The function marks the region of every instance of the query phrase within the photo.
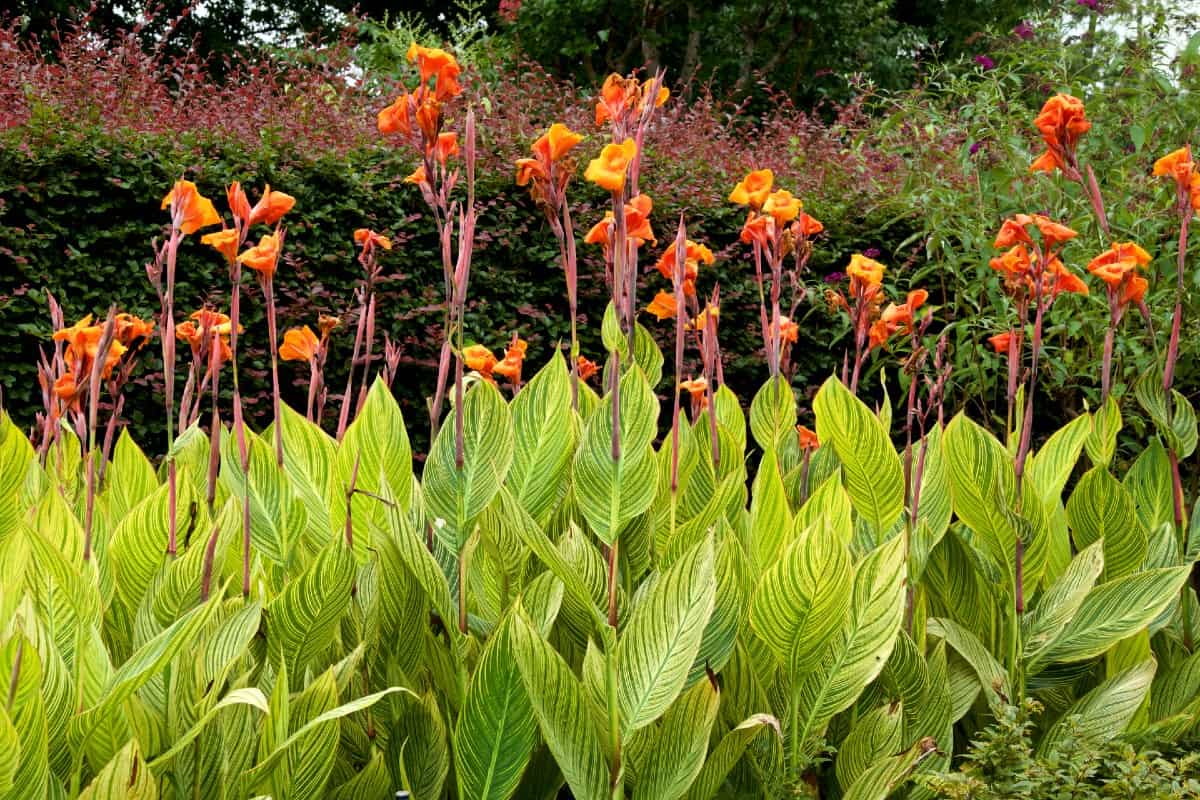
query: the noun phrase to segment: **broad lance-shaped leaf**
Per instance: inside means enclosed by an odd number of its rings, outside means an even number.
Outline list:
[[[770,567],[763,576],[751,603],[749,618],[751,627],[787,669],[787,674],[797,679],[811,671],[818,665],[830,640],[839,633],[848,618],[853,571],[847,549],[825,521],[817,521],[799,536]]]
[[[350,503],[356,554],[360,559],[365,559],[370,541],[370,523],[386,528],[385,508],[367,493],[381,495],[386,484],[390,496],[406,512],[410,509],[413,485],[412,453],[402,413],[386,383],[378,377],[369,391],[362,411],[347,428],[331,466],[329,484],[326,491],[330,525],[333,531],[342,531],[345,526],[347,504],[346,498],[356,462],[359,468],[354,488],[365,493],[355,494]]]
[[[658,417],[658,401],[640,369],[632,368],[622,376],[619,389],[620,440],[620,457],[614,461],[612,450],[612,392],[606,395],[600,407],[591,414],[573,464],[573,486],[579,510],[595,534],[607,545],[611,546],[624,524],[646,511],[653,502],[656,488],[656,465],[652,444]]]
[[[3,798],[14,800],[36,797],[45,797],[50,777],[48,754],[46,711],[42,694],[43,669],[36,647],[22,633],[16,633],[3,647],[0,668],[9,679],[7,711],[19,742],[19,758],[9,791],[3,794]]]
[[[426,513],[438,535],[454,553],[460,552],[473,532],[475,524],[500,487],[512,463],[514,447],[512,414],[498,389],[491,382],[479,381],[467,393],[463,402],[463,460],[460,468],[456,462],[456,426],[450,419],[440,430],[425,465],[422,487]]]
[[[155,575],[163,565],[166,558],[169,530],[170,505],[168,484],[164,483],[126,514],[113,533],[108,551],[115,580],[117,596],[131,611],[139,606]],[[177,473],[176,514],[178,541],[182,542],[182,535],[189,527],[189,514],[197,512],[194,503],[198,500],[184,474]]]
[[[1141,568],[1147,552],[1147,535],[1138,521],[1132,496],[1104,467],[1095,467],[1084,474],[1072,493],[1066,507],[1076,546],[1081,549],[1097,541],[1103,541],[1104,557],[1104,580],[1112,580],[1134,573]]]
[[[278,565],[286,564],[308,522],[303,502],[293,494],[287,475],[277,464],[272,440],[246,430],[249,466],[248,477],[242,472],[239,448],[234,435],[222,436],[220,444],[222,462],[219,475],[223,486],[240,501],[247,496],[251,511],[251,535],[253,547],[265,558]]]
[[[318,426],[284,403],[282,409],[282,436],[285,452],[285,473],[293,493],[305,506],[310,533],[322,536],[317,540],[321,542],[331,529],[329,518],[329,507],[326,495],[330,480],[330,476],[337,449],[337,442]]]
[[[551,359],[515,397],[511,405],[515,438],[514,455],[507,479],[508,488],[534,519],[544,522],[563,494],[570,461],[575,449],[577,430],[572,418],[570,379],[565,363],[557,352]]]
[[[874,763],[896,753],[902,748],[904,731],[903,726],[904,716],[902,703],[894,702],[871,710],[858,719],[838,750],[835,765],[836,774],[839,785],[846,789]]]
[[[726,778],[740,759],[751,742],[764,730],[771,730],[782,741],[780,724],[777,719],[767,714],[755,714],[744,721],[724,736],[720,742],[708,756],[701,771],[692,784],[686,796],[687,800],[713,800]]]
[[[660,716],[680,693],[700,646],[705,628],[714,606],[714,555],[711,537],[706,537],[659,578],[640,600],[621,633],[617,650],[618,685],[617,698],[624,732],[629,733],[652,722]]]
[[[156,756],[147,766],[152,770],[161,771],[175,757],[189,746],[217,716],[221,710],[237,706],[249,707],[265,713],[269,712],[268,701],[260,689],[253,687],[246,687],[229,691],[226,695],[214,704],[180,737],[173,742],[168,750]]]
[[[510,634],[514,656],[542,734],[576,800],[609,800],[608,771],[595,722],[579,681],[564,660],[539,633],[518,605],[512,618],[513,622]]]
[[[286,584],[282,592],[269,603],[265,610],[268,638],[273,657],[282,660],[293,670],[300,673],[329,646],[337,632],[340,620],[349,602],[355,574],[355,564],[353,556],[342,540],[338,539],[331,542],[301,575]]]
[[[942,438],[943,453],[950,486],[954,512],[975,534],[993,567],[1003,574],[1010,575],[1015,551],[1015,537],[1010,510],[1015,488],[1015,476],[1012,462],[1002,445],[984,429],[960,413],[945,428]]]
[[[1039,599],[1033,609],[1021,619],[1025,658],[1029,661],[1036,661],[1042,652],[1075,616],[1103,570],[1104,560],[1103,542],[1097,541],[1083,550],[1074,558],[1063,572]]]
[[[1171,525],[1173,521],[1172,475],[1168,456],[1159,439],[1153,439],[1137,458],[1126,474],[1122,482],[1134,498],[1138,517],[1146,531],[1151,532],[1163,525]]]
[[[662,725],[655,730],[645,759],[639,766],[634,795],[635,800],[677,800],[686,792],[699,773],[704,763],[710,732],[720,704],[720,693],[709,679],[702,679],[681,695],[662,717]]]
[[[1033,484],[1045,500],[1052,500],[1060,496],[1075,466],[1092,429],[1091,421],[1088,416],[1084,415],[1076,418],[1052,434],[1035,454],[1030,457],[1025,479]]]
[[[536,721],[513,654],[511,639],[512,617],[508,616],[489,639],[471,681],[454,736],[456,772],[461,797],[503,800],[513,796],[537,741]]]
[[[990,704],[994,706],[1012,696],[1008,675],[1000,664],[974,633],[949,619],[935,618],[928,622],[928,634],[942,639],[956,651],[972,668]]]
[[[1108,467],[1116,451],[1117,437],[1123,425],[1120,406],[1111,394],[1105,403],[1092,414],[1092,432],[1085,442],[1086,452],[1094,465]]]
[[[857,513],[871,524],[877,543],[887,536],[903,511],[904,499],[903,473],[899,457],[892,445],[887,432],[876,416],[835,377],[831,376],[822,386],[813,401],[818,436],[821,442],[832,447],[841,463],[844,483]]]
[[[1176,599],[1191,570],[1190,565],[1181,567],[1147,570],[1099,585],[1088,593],[1076,614],[1049,646],[1040,660],[1043,664],[1059,662],[1069,663],[1087,660],[1103,653],[1115,644],[1149,625]]]
[[[1039,754],[1047,754],[1069,737],[1084,745],[1097,746],[1116,738],[1126,730],[1150,688],[1157,665],[1152,658],[1121,672],[1105,681],[1075,702],[1047,733],[1038,748]]]
[[[751,494],[751,513],[752,555],[756,569],[761,571],[773,564],[781,554],[791,536],[792,520],[774,449],[766,449],[760,462]]]
[[[783,379],[769,379],[758,391],[752,401],[750,411],[750,428],[755,440],[763,451],[776,451],[783,442],[784,437],[790,435],[794,436],[797,414],[796,399],[789,382]]]
[[[79,796],[79,800],[155,800],[159,796],[155,779],[148,769],[136,740],[130,740],[109,763],[104,766],[89,785]]]
[[[1170,449],[1182,460],[1190,456],[1196,449],[1198,436],[1196,414],[1187,397],[1173,388],[1169,401],[1160,379],[1149,369],[1139,380],[1135,387],[1135,394],[1139,403],[1152,418],[1158,431]]]
[[[830,641],[817,668],[803,679],[796,690],[795,701],[799,702],[798,728],[791,734],[799,737],[803,747],[810,753],[834,715],[849,707],[867,685],[877,677],[891,653],[903,615],[905,572],[903,537],[894,537],[867,555],[856,567],[852,592],[849,618]]]

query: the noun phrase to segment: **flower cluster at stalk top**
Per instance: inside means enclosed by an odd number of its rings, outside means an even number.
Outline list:
[[[52,388],[53,394],[69,408],[79,409],[79,401],[96,366],[100,368],[100,378],[108,379],[125,354],[132,349],[139,348],[153,333],[155,324],[127,313],[114,315],[114,322],[107,347],[103,347],[106,323],[95,324],[90,313],[73,325],[54,332],[53,341],[66,343],[63,358],[67,369],[56,379]]]
[[[414,42],[407,51],[407,60],[418,67],[419,83],[413,91],[403,90],[394,102],[377,113],[377,127],[379,132],[386,135],[398,134],[410,138],[415,131],[419,133],[426,161],[436,161],[444,166],[448,159],[458,154],[457,133],[443,131],[444,117],[443,104],[461,94],[462,88],[458,80],[462,70],[453,55],[442,49],[422,46]],[[426,171],[423,165],[405,180],[411,183],[426,183]]]
[[[1091,122],[1087,120],[1083,102],[1072,95],[1059,93],[1048,99],[1035,119],[1035,125],[1038,129],[1047,149],[1033,161],[1030,170],[1050,172],[1074,167],[1075,149],[1081,136],[1091,128]]]
[[[1197,172],[1191,153],[1190,147],[1185,147],[1174,151],[1156,161],[1153,167],[1153,175],[1159,177],[1170,177],[1175,181],[1179,194],[1186,198],[1193,210],[1200,210],[1200,172]]]
[[[1040,214],[1017,214],[1003,222],[993,244],[996,249],[1005,250],[1002,254],[990,260],[990,266],[1002,274],[1005,288],[1014,296],[1043,296],[1052,300],[1061,293],[1089,294],[1087,284],[1064,265],[1059,256],[1063,245],[1078,235],[1075,231]],[[1030,231],[1039,233],[1036,241]]]

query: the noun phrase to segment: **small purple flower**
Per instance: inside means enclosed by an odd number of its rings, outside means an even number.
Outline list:
[[[974,60],[978,65],[982,66],[985,71],[990,70],[995,68],[995,63],[989,56],[982,54],[975,56]]]
[[[877,258],[881,255],[881,251],[878,248],[872,247],[865,250],[863,254],[865,257],[874,259]]]
[[[969,151],[970,155],[975,155],[982,147],[982,141],[976,141],[970,146]]]
[[[824,281],[829,284],[838,283],[845,279],[845,274],[841,272],[833,272],[828,274],[824,277]]]
[[[1076,0],[1077,5],[1085,6],[1093,10],[1098,10],[1099,6],[1099,0]]]
[[[1012,29],[1012,33],[1019,38],[1023,40],[1028,40],[1034,37],[1036,30],[1027,20],[1022,20],[1017,26]]]

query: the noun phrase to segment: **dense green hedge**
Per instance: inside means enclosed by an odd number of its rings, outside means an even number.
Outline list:
[[[71,320],[88,313],[103,314],[111,302],[143,316],[158,313],[157,299],[144,271],[164,219],[158,203],[174,178],[185,172],[223,208],[223,186],[236,178],[255,188],[266,182],[297,197],[296,211],[289,215],[285,262],[277,277],[282,327],[314,322],[318,313],[344,314],[351,324],[335,335],[327,375],[331,394],[342,391],[353,338],[353,291],[362,276],[351,234],[364,225],[394,236],[397,248],[383,256],[379,325],[403,346],[403,366],[394,388],[414,429],[424,420],[424,390],[431,384],[441,319],[439,265],[433,228],[417,190],[398,179],[412,170],[406,154],[382,148],[360,149],[336,159],[302,157],[274,144],[249,150],[235,144],[182,142],[155,135],[105,135],[92,131],[47,140],[37,147],[0,146],[0,251],[11,264],[0,273],[0,369],[7,407],[21,425],[30,425],[41,400],[36,388],[36,360],[51,331],[45,291],[53,292]],[[467,318],[468,336],[499,350],[514,330],[529,341],[532,362],[544,361],[546,350],[569,335],[563,280],[553,239],[538,212],[507,174],[484,174],[478,192],[481,215]],[[681,209],[667,197],[659,199],[654,216],[662,237],[684,209],[693,235],[704,238],[721,257],[701,288],[719,283],[723,300],[722,340],[726,353],[726,378],[740,396],[751,396],[763,377],[753,271],[746,248],[736,241],[743,213],[737,208]],[[227,307],[229,280],[222,260],[195,236],[180,248],[176,306],[182,315],[204,303]],[[251,415],[264,424],[269,410],[266,334],[260,291],[251,284],[242,314],[246,329],[240,367]],[[798,386],[814,385],[840,362],[842,323],[833,324],[819,304],[804,306],[812,317],[796,350]],[[830,233],[815,252],[810,283],[838,267],[853,249],[892,246],[909,232],[895,228],[881,241],[871,219],[827,219]],[[157,345],[147,349],[125,414],[140,438],[150,442],[163,430],[157,376]],[[582,352],[595,358],[601,351],[598,322],[603,310],[603,267],[596,248],[581,244]],[[575,205],[580,237],[601,213],[582,181],[572,193],[586,199]],[[307,368],[281,367],[289,400],[302,404]],[[646,301],[663,283],[652,268],[658,247],[646,253],[641,293]],[[817,215],[847,210],[818,202],[808,207]],[[648,323],[668,336],[673,327]]]

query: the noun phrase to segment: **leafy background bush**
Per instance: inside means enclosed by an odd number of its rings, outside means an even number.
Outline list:
[[[193,54],[147,53],[138,35],[117,36],[102,47],[81,29],[49,51],[34,48],[15,24],[0,40],[0,253],[12,262],[0,275],[0,377],[16,420],[28,425],[38,398],[15,387],[32,386],[37,349],[49,334],[43,289],[54,292],[72,317],[102,312],[110,300],[146,314],[157,305],[141,271],[163,218],[156,201],[179,173],[194,177],[210,195],[235,178],[256,185],[267,182],[298,197],[304,220],[292,229],[280,286],[285,324],[311,322],[318,312],[348,312],[359,274],[349,233],[363,224],[397,237],[401,246],[385,260],[381,323],[402,346],[410,380],[396,386],[406,412],[424,407],[418,386],[431,368],[438,315],[433,240],[418,192],[398,181],[413,168],[374,134],[372,117],[406,67],[402,55],[412,37],[447,36],[476,69],[467,95],[480,111],[483,213],[468,334],[494,347],[519,330],[536,360],[565,335],[565,305],[552,237],[511,177],[511,165],[551,118],[590,132],[591,92],[521,58],[539,39],[520,32],[538,20],[531,3],[504,34],[490,35],[477,6],[441,23],[405,16],[388,25],[369,21],[326,47],[210,66]],[[1156,329],[1164,330],[1173,300],[1174,243],[1169,189],[1148,177],[1152,159],[1187,140],[1200,124],[1200,111],[1185,99],[1196,83],[1194,46],[1172,60],[1163,50],[1184,21],[1161,12],[1130,36],[1119,6],[1105,7],[1112,31],[1085,5],[1068,7],[961,42],[965,57],[926,62],[913,89],[888,92],[861,75],[849,100],[806,111],[758,84],[752,98],[734,93],[728,80],[675,86],[677,96],[648,145],[648,183],[660,234],[684,211],[692,234],[710,243],[720,260],[701,286],[722,288],[727,381],[744,397],[754,388],[756,296],[748,249],[736,241],[742,213],[723,199],[729,186],[749,168],[767,166],[828,225],[811,262],[794,382],[808,392],[839,364],[848,326],[825,306],[823,291],[854,251],[880,250],[894,291],[927,285],[954,347],[950,403],[992,420],[1004,404],[996,356],[986,349],[986,337],[1008,326],[998,280],[987,266],[991,235],[1004,215],[1029,209],[1049,211],[1082,231],[1067,253],[1077,269],[1104,246],[1077,188],[1043,176],[1017,175],[1039,145],[1029,123],[1047,94],[1062,89],[1084,97],[1094,124],[1081,156],[1096,167],[1117,235],[1138,240],[1155,254],[1150,301]],[[1088,376],[1096,374],[1106,310],[1099,291],[1089,298],[1065,298],[1051,315],[1044,389],[1055,425],[1098,399]],[[184,308],[226,299],[206,287],[222,286],[220,259],[191,242],[183,254],[179,294]],[[254,291],[247,310],[247,397],[252,413],[266,409],[263,313]],[[1152,364],[1155,352],[1130,314],[1117,352],[1117,384],[1128,384]],[[602,310],[599,254],[585,245],[581,311],[594,320]],[[1189,397],[1197,394],[1196,335],[1185,335],[1178,384]],[[579,181],[573,191],[580,236],[598,216],[599,197]],[[353,336],[335,336],[330,386],[337,393]],[[134,430],[160,429],[150,402],[129,408]],[[1194,334],[1200,306],[1188,297],[1189,334]],[[659,287],[649,273],[641,290],[647,298]],[[600,343],[585,333],[584,352],[598,353]],[[161,389],[143,378],[148,395]]]

